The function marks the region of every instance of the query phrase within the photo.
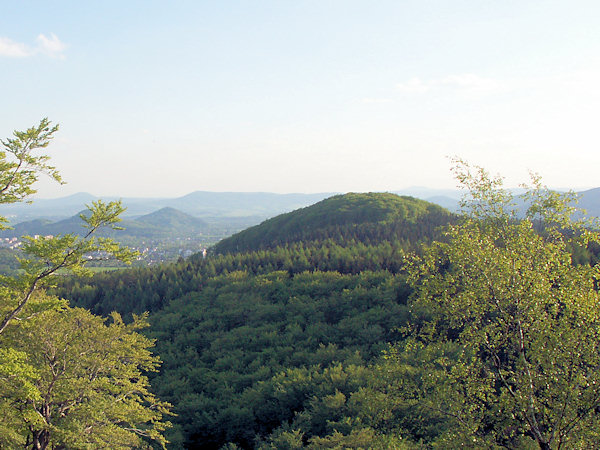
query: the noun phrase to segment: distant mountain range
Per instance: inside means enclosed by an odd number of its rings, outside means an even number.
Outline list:
[[[164,208],[173,208],[191,216],[203,218],[229,218],[256,217],[257,221],[312,204],[332,195],[334,193],[302,194],[281,194],[254,192],[250,193],[234,192],[213,192],[197,191],[179,198],[122,198],[123,204],[127,209],[122,217],[129,218],[149,214]],[[12,224],[35,219],[61,220],[75,215],[87,205],[100,198],[87,193],[79,193],[65,197],[53,199],[35,199],[32,204],[22,204],[0,205],[0,214],[8,218]],[[119,199],[102,197],[106,201]]]
[[[119,236],[152,237],[158,238],[177,236],[183,237],[196,235],[206,231],[213,225],[229,229],[233,232],[259,223],[268,218],[309,206],[334,195],[333,193],[299,194],[281,194],[257,192],[218,192],[196,191],[184,196],[175,198],[122,198],[123,203],[127,210],[123,215],[125,232],[121,232]],[[0,232],[0,237],[40,234],[52,235],[70,232],[78,232],[82,229],[79,214],[88,205],[99,198],[88,193],[80,193],[56,199],[37,199],[31,204],[22,204],[0,205],[0,215],[7,217],[16,229]],[[413,187],[393,192],[399,195],[407,195],[431,202],[454,212],[458,210],[458,205],[462,192],[458,190],[431,189],[423,187]],[[590,216],[600,217],[600,187],[577,193],[580,199],[579,206],[587,210]],[[117,198],[102,198],[107,201]]]
[[[586,210],[589,216],[600,217],[600,188],[594,188],[586,191],[578,192],[579,201],[578,206]]]
[[[464,191],[458,190],[452,190],[432,189],[421,187],[413,187],[400,191],[395,191],[396,194],[403,195],[410,195],[439,205],[453,212],[459,211],[459,203]],[[578,199],[578,207],[587,211],[588,215],[594,217],[600,217],[600,187],[576,192]],[[525,191],[522,188],[510,190],[517,197]],[[565,192],[569,189],[556,189],[560,192]]]
[[[254,217],[259,221],[314,204],[324,199],[340,193],[332,192],[309,194],[294,193],[290,194],[281,194],[261,192],[219,192],[197,191],[181,197],[171,198],[148,198],[126,197],[120,198],[127,209],[123,215],[124,218],[133,218],[155,212],[163,208],[172,208],[192,216],[205,219],[241,218]],[[78,214],[88,204],[101,198],[106,201],[118,200],[118,197],[98,197],[88,193],[78,193],[73,195],[52,199],[36,199],[30,204],[23,203],[0,205],[0,215],[7,217],[12,224],[39,219],[59,221]],[[454,210],[461,193],[457,190],[432,189],[421,187],[414,187],[393,192],[400,195],[407,195],[433,202],[452,210]]]

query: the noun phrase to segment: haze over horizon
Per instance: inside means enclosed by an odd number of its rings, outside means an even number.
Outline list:
[[[506,177],[508,187],[527,181],[529,169],[540,174],[547,185],[581,190],[597,186],[597,169],[600,159],[596,119],[600,106],[600,3],[591,1],[551,2],[538,0],[498,2],[385,1],[213,2],[108,1],[93,5],[61,1],[4,2],[0,7],[0,84],[4,108],[0,112],[0,139],[33,125],[45,116],[62,126],[48,152],[68,184],[60,186],[43,179],[39,186],[39,198],[54,198],[85,191],[101,197],[179,197],[195,191],[292,193],[398,191],[414,186],[455,189],[448,156],[458,156]]]

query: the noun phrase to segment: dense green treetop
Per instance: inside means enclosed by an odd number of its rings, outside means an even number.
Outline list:
[[[458,178],[469,190],[466,215],[461,223],[447,228],[447,241],[431,245],[409,270],[415,293],[411,306],[414,316],[408,340],[395,348],[393,355],[400,365],[412,359],[412,371],[422,374],[406,394],[445,416],[454,423],[445,437],[446,446],[458,447],[473,444],[487,448],[521,448],[528,442],[542,448],[590,448],[597,444],[600,401],[600,300],[598,292],[598,267],[573,264],[570,245],[585,246],[600,239],[589,222],[574,220],[573,195],[548,191],[534,176],[533,186],[526,195],[530,203],[525,218],[519,220],[513,195],[502,187],[502,179],[491,177],[483,170],[458,161],[456,168]]]
[[[598,443],[598,412],[600,408],[600,317],[597,270],[586,253],[598,238],[587,223],[573,221],[572,196],[547,191],[534,176],[523,216],[523,203],[502,188],[501,180],[459,161],[456,175],[469,191],[461,218],[426,202],[388,194],[347,194],[273,219],[225,241],[205,259],[200,254],[173,265],[98,275],[91,283],[68,277],[62,287],[82,305],[104,315],[113,309],[128,313],[150,309],[151,334],[165,364],[151,379],[161,397],[176,405],[175,425],[169,436],[175,447],[204,448],[297,448],[587,448]],[[30,375],[21,365],[20,377],[27,380]],[[445,233],[435,230],[445,224]]]
[[[163,360],[163,370],[151,380],[159,396],[175,405],[174,431],[168,435],[170,441],[185,443],[192,448],[217,449],[229,441],[250,449],[256,436],[264,436],[308,407],[310,396],[319,394],[318,387],[305,386],[296,393],[281,397],[271,390],[271,379],[283,370],[306,367],[325,368],[342,363],[361,365],[378,357],[390,341],[398,337],[398,327],[406,325],[407,309],[405,304],[408,294],[403,277],[385,271],[346,275],[333,272],[307,272],[291,275],[286,271],[274,271],[265,275],[255,275],[239,271],[210,278],[200,291],[188,293],[172,301],[161,310],[151,315],[150,336],[157,340],[157,351]]]
[[[418,248],[420,242],[429,242],[439,236],[438,228],[456,220],[455,216],[435,205],[408,197],[400,197],[394,194],[348,194],[328,199],[309,207],[276,217],[261,225],[239,233],[217,245],[216,252],[205,258],[200,254],[193,255],[189,260],[156,268],[138,268],[125,271],[97,274],[91,279],[68,278],[61,280],[59,295],[68,296],[76,305],[88,308],[104,316],[117,309],[127,320],[130,313],[155,312],[173,300],[191,291],[200,291],[211,277],[235,271],[245,271],[252,274],[266,274],[273,271],[286,271],[291,274],[314,270],[356,274],[365,271],[386,270],[394,274],[402,270],[404,253]],[[229,248],[238,242],[248,243],[248,248],[243,251],[218,253],[224,246]],[[279,221],[287,225],[278,226]]]

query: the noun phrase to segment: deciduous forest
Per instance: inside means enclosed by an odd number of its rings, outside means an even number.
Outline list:
[[[221,241],[208,252],[161,266],[92,274],[86,272],[84,255],[97,249],[126,262],[133,256],[113,238],[97,237],[96,230],[106,227],[117,228],[121,204],[96,202],[83,218],[88,234],[28,239],[18,273],[1,279],[0,374],[1,443],[2,448],[188,448],[192,449],[399,448],[592,448],[597,446],[600,404],[600,313],[597,257],[600,238],[594,223],[576,210],[576,197],[549,191],[535,174],[525,195],[516,197],[504,188],[502,179],[462,160],[454,160],[454,175],[466,190],[460,215],[425,201],[381,193],[339,195],[267,221]],[[57,129],[46,121],[1,143],[0,202],[21,202],[33,193],[32,183],[44,171],[60,181],[59,173],[37,151],[47,146]]]

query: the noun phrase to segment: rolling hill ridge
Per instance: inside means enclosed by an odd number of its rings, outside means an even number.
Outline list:
[[[191,216],[173,208],[166,207],[152,213],[135,218],[124,220],[118,224],[125,230],[103,230],[98,233],[101,235],[117,237],[121,239],[131,236],[139,238],[187,237],[196,235],[206,230],[208,226],[206,222],[199,218]],[[19,237],[23,235],[54,235],[71,233],[76,234],[84,233],[83,222],[78,214],[86,213],[83,211],[73,216],[56,222],[40,219],[19,223],[12,229],[0,231],[0,237]]]

